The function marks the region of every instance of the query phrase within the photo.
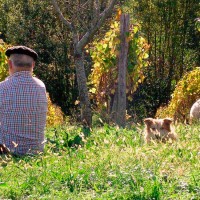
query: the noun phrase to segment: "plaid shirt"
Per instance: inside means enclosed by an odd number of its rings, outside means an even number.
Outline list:
[[[39,151],[43,151],[44,147],[44,130],[46,122],[47,105],[46,92],[45,86],[43,82],[36,78],[32,76],[30,72],[26,71],[20,71],[22,72],[17,72],[10,76],[4,81],[0,83],[0,144],[5,144],[6,146],[12,153],[19,154],[35,153]]]

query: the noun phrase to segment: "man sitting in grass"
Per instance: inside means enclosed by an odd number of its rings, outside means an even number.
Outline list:
[[[46,90],[44,83],[40,80],[32,76],[32,72],[35,65],[35,62],[38,56],[36,52],[29,48],[24,46],[16,46],[9,48],[6,52],[7,57],[9,58],[8,62],[9,70],[9,77],[4,81],[0,83],[0,153],[13,153],[19,155],[30,154],[34,154],[43,151],[44,147],[44,130],[46,122],[47,105]]]

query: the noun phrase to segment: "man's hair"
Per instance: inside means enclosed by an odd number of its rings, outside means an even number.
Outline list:
[[[31,68],[33,64],[34,61],[33,58],[27,55],[21,54],[12,54],[9,59],[10,60],[11,60],[14,66],[17,67],[22,67]]]

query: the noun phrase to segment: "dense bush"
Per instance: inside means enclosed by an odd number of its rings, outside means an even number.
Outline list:
[[[192,71],[187,73],[178,83],[174,92],[172,96],[172,99],[168,106],[169,107],[163,107],[158,110],[156,116],[159,117],[164,117],[169,116],[167,117],[172,117],[176,120],[181,121],[187,120],[190,109],[192,105],[196,100],[200,98],[200,69],[198,66],[196,69]]]
[[[65,34],[65,30],[63,30],[59,22],[51,5],[52,2],[35,0],[27,1],[22,0],[16,1],[12,0],[8,1],[0,0],[0,13],[2,13],[2,17],[0,21],[0,38],[3,38],[6,43],[13,45],[24,45],[34,49],[39,55],[34,71],[34,72],[45,84],[52,101],[60,106],[65,114],[70,114],[74,103],[77,97],[76,84],[74,73],[74,69],[69,58],[69,35]]]
[[[52,103],[51,99],[50,98],[48,93],[47,95],[48,105],[47,120],[46,126],[48,127],[57,126],[63,124],[64,120],[64,115],[60,107]]]
[[[0,40],[0,81],[2,81],[8,76],[7,63],[7,58],[5,54],[5,50],[7,49],[8,45],[7,45],[2,41],[4,40]]]

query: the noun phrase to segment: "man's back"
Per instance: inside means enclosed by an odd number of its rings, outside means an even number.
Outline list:
[[[44,129],[46,121],[47,103],[45,86],[42,81],[36,78],[32,77],[31,73],[27,71],[23,71],[19,72],[16,72],[5,81],[0,83],[0,143],[5,144],[8,149],[12,152],[18,154],[35,153],[38,151],[43,151],[44,145]]]

